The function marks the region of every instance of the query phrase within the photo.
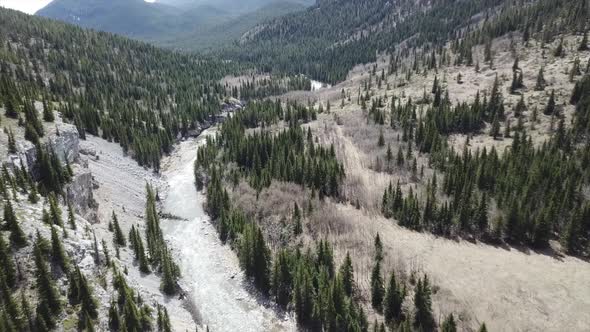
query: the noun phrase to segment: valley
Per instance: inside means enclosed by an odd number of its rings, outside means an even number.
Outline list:
[[[56,0],[34,17],[0,7],[0,265],[0,331],[324,331],[329,332],[590,331],[590,263],[590,6],[576,0],[490,0],[428,1],[336,0],[298,1],[234,0],[82,1]]]

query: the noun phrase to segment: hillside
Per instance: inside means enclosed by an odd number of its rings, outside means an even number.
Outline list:
[[[275,2],[270,4],[235,17],[227,14],[223,16],[219,15],[212,15],[209,21],[195,28],[194,31],[180,33],[161,38],[153,42],[159,46],[187,51],[198,51],[205,52],[218,49],[233,42],[238,39],[247,31],[251,29],[261,22],[277,17],[305,9],[303,5],[291,2]]]
[[[35,14],[88,28],[114,33],[154,43],[158,45],[180,49],[201,50],[222,45],[237,38],[257,24],[276,17],[303,9],[305,1],[288,1],[284,0],[262,1],[194,1],[182,2],[168,1],[146,2],[142,0],[122,0],[118,1],[90,0],[79,1],[65,0],[54,0]]]
[[[444,0],[433,1],[343,0],[325,0],[301,12],[287,15],[252,29],[241,38],[240,44],[223,52],[224,56],[254,63],[264,69],[293,73],[304,73],[318,80],[331,83],[344,80],[349,70],[357,64],[376,61],[377,54],[393,52],[402,45],[406,48],[419,48],[436,49],[449,40],[459,38],[478,24],[485,24],[487,17],[510,12],[502,26],[494,31],[496,37],[517,29],[522,30],[526,22],[537,22],[540,9],[552,18],[567,13],[569,26],[574,26],[579,32],[587,21],[587,3],[579,1],[565,1],[534,6],[537,1],[507,0],[450,1]],[[515,6],[522,7],[520,11],[510,11]],[[546,7],[553,8],[551,12],[546,11]]]
[[[233,244],[247,274],[282,307],[294,308],[299,323],[312,329],[337,330],[343,325],[362,331],[366,325],[392,331],[463,331],[588,330],[590,322],[578,308],[588,307],[590,300],[578,286],[589,274],[590,237],[587,158],[590,67],[587,6],[577,1],[534,1],[468,2],[439,1],[414,12],[417,2],[406,2],[410,9],[399,22],[385,24],[391,16],[370,6],[375,2],[326,1],[301,13],[292,14],[256,28],[225,54],[274,72],[303,72],[336,84],[311,92],[294,91],[249,106],[220,127],[220,135],[201,151],[194,170],[197,184],[207,185],[207,209],[216,222],[220,239]],[[268,269],[270,283],[253,263]],[[243,77],[223,81],[243,85]],[[264,264],[255,259],[270,250]],[[324,316],[309,308],[328,308]],[[317,297],[304,297],[310,288]]]

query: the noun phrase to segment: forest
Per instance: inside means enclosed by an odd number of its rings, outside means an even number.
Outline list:
[[[267,72],[280,72],[294,74],[306,74],[320,81],[333,84],[344,80],[349,70],[358,64],[374,62],[378,53],[394,54],[398,44],[403,43],[406,49],[415,48],[429,50],[437,50],[450,40],[462,40],[464,44],[476,45],[469,39],[477,38],[477,44],[485,36],[497,37],[511,31],[532,29],[534,25],[543,27],[543,21],[556,22],[558,17],[568,17],[565,21],[546,26],[548,39],[559,30],[583,31],[587,20],[588,5],[585,1],[569,0],[562,1],[550,0],[533,1],[515,0],[493,0],[459,1],[443,0],[428,2],[396,1],[395,6],[388,0],[345,0],[340,1],[321,1],[306,10],[275,19],[261,28],[243,36],[237,44],[218,52],[223,56],[250,63]],[[482,31],[486,34],[476,33],[472,38],[465,38],[472,30]],[[493,25],[489,23],[488,18],[499,17]],[[476,29],[481,22],[484,28]]]

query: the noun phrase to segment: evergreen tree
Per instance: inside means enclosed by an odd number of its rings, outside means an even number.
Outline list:
[[[381,261],[377,260],[373,268],[371,275],[371,303],[373,308],[378,312],[382,312],[383,306],[383,302],[385,291],[381,274]]]
[[[160,287],[163,292],[168,295],[172,295],[176,293],[177,289],[177,282],[178,276],[176,271],[176,267],[175,267],[171,257],[166,248],[163,253],[162,263],[162,274]]]
[[[16,267],[13,256],[11,255],[10,250],[7,244],[4,239],[3,235],[0,235],[0,266],[2,266],[2,272],[7,285],[10,287],[14,287],[16,284]]]
[[[544,112],[545,115],[554,115],[555,113],[556,107],[555,96],[555,92],[556,91],[552,90],[549,100],[545,109]]]
[[[10,199],[7,196],[4,206],[4,221],[7,227],[10,231],[10,240],[13,246],[18,247],[22,247],[27,244],[27,240],[25,235],[19,224],[17,219]]]
[[[55,118],[53,113],[53,109],[51,107],[49,102],[45,99],[43,102],[43,120],[46,122],[54,122]]]
[[[58,235],[55,227],[51,225],[51,249],[53,262],[59,266],[60,266],[63,272],[68,273],[69,269],[69,260],[65,253],[62,243]]]
[[[122,326],[121,325],[120,317],[118,311],[116,303],[112,300],[111,302],[108,313],[108,325],[110,330],[115,331],[119,331]]]
[[[557,57],[564,57],[565,55],[564,47],[563,42],[563,37],[562,37],[559,42],[559,43],[557,47],[554,51],[554,56]]]
[[[544,69],[542,66],[539,70],[536,81],[535,90],[538,91],[542,91],[545,89],[546,83],[544,76]]]
[[[59,296],[59,294],[55,286],[55,282],[52,280],[51,275],[47,267],[45,259],[40,245],[37,242],[34,247],[34,253],[36,270],[35,272],[37,289],[39,293],[41,308],[45,310],[44,306],[46,306],[52,315],[58,314],[61,310],[62,306]],[[46,318],[46,323],[48,322]]]
[[[392,272],[390,277],[388,286],[386,294],[384,300],[383,304],[384,310],[384,317],[389,326],[396,322],[399,322],[402,317],[403,292],[397,282],[395,277],[395,273]]]
[[[123,247],[126,246],[126,239],[124,234],[121,229],[119,224],[118,219],[114,211],[112,213],[112,221],[114,234],[113,239],[115,245]]]
[[[49,204],[50,207],[49,212],[52,225],[63,226],[62,216],[62,212],[58,202],[58,200],[55,194],[51,192],[48,196]]]
[[[429,281],[427,276],[424,276],[424,278],[419,280],[416,287],[414,299],[415,308],[416,308],[414,319],[414,326],[419,329],[423,331],[434,331],[435,327],[435,323],[432,311],[431,291]]]
[[[441,327],[441,332],[456,332],[457,330],[457,328],[453,314],[451,312],[443,322],[442,326]]]
[[[68,205],[68,222],[72,230],[76,230],[77,229],[76,220],[73,209],[73,208],[70,202]]]
[[[351,258],[349,252],[347,252],[343,263],[340,267],[340,271],[339,271],[345,293],[349,297],[353,295],[354,287],[354,272]]]

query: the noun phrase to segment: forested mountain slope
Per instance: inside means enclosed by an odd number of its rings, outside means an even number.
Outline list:
[[[170,150],[173,141],[219,110],[219,102],[226,90],[216,82],[233,68],[231,64],[158,49],[147,44],[104,33],[90,31],[49,20],[2,9],[0,13],[0,65],[2,69],[2,92],[0,99],[3,104],[18,110],[26,103],[35,100],[44,100],[47,104],[56,106],[68,121],[75,123],[82,137],[87,132],[118,142],[142,164],[158,168],[161,154]]]
[[[492,33],[496,36],[518,29],[522,30],[527,25],[538,25],[538,19],[550,20],[562,16],[564,20],[556,21],[554,28],[566,26],[570,29],[582,30],[588,18],[587,2],[574,0],[556,1],[494,0],[457,1],[445,0],[426,1],[402,0],[323,0],[302,12],[291,14],[261,25],[244,34],[237,46],[228,50],[223,54],[240,60],[253,62],[265,70],[278,70],[308,74],[321,81],[330,82],[342,81],[350,69],[356,64],[376,61],[377,53],[392,52],[399,47],[436,49],[448,41],[459,37],[480,25],[486,25],[489,18],[500,15],[506,17],[501,26],[495,27]]]
[[[186,50],[200,50],[228,43],[259,23],[272,18],[303,9],[310,2],[293,0],[249,1],[168,1],[147,2],[143,0],[75,0],[54,0],[35,14],[37,15],[55,19],[87,28],[119,34],[133,38],[152,42],[159,45]]]

